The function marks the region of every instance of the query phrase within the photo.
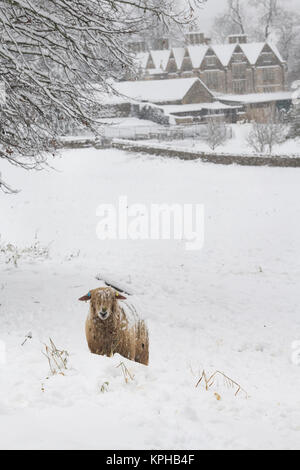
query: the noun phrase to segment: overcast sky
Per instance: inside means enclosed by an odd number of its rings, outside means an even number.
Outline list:
[[[224,10],[227,4],[227,0],[207,0],[207,2],[202,8],[199,13],[199,16],[201,23],[203,32],[209,32],[213,17]],[[282,3],[300,13],[300,0],[283,0]]]

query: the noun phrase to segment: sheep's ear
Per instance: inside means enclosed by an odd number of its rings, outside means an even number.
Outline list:
[[[88,294],[80,298],[79,297],[79,301],[87,301],[91,300],[91,293],[89,292]]]
[[[128,298],[126,297],[125,297],[118,292],[115,293],[117,299],[120,300],[125,300]]]

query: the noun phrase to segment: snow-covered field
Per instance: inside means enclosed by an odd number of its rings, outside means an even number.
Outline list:
[[[230,125],[232,132],[232,138],[228,139],[223,145],[218,146],[214,151],[217,152],[232,154],[251,155],[257,155],[254,150],[249,144],[247,139],[252,128],[251,124],[243,124],[242,123]],[[275,144],[273,148],[272,154],[286,156],[300,156],[300,139],[289,139],[280,144]],[[200,151],[212,151],[208,144],[203,140],[195,138],[195,139],[174,140],[169,142],[170,145],[181,148],[184,147]]]
[[[23,189],[17,196],[0,195],[1,243],[13,243],[20,248],[31,246],[37,238],[43,246],[49,246],[50,258],[43,260],[28,256],[16,266],[5,264],[6,254],[0,254],[0,340],[6,343],[6,363],[0,364],[0,448],[121,449],[300,449],[300,369],[292,361],[292,342],[300,340],[299,289],[300,190],[298,169],[290,169],[225,166],[133,155],[118,151],[85,150],[67,151],[54,163],[57,170],[29,174],[4,166],[2,171],[12,184]],[[97,273],[126,284],[139,298],[150,328],[151,351],[150,366],[146,367],[125,361],[135,379],[126,384],[119,365],[123,359],[91,356],[86,345],[84,327],[88,306],[76,300],[101,283],[95,279]],[[204,250],[187,252],[183,241],[99,241],[96,236],[97,208],[102,202],[117,202],[119,195],[127,195],[129,203],[204,203],[206,211]],[[69,367],[65,374],[49,377],[48,361],[41,352],[50,336],[59,347],[69,351]],[[202,386],[194,388],[204,368],[207,374],[220,370],[239,383],[248,393],[248,399],[229,388],[220,380],[208,391]],[[20,346],[29,330],[34,337]]]

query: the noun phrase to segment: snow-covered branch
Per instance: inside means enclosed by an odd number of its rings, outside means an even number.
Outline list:
[[[55,151],[58,122],[71,121],[79,127],[88,127],[95,131],[93,93],[95,86],[111,89],[111,79],[119,79],[134,68],[134,58],[127,44],[131,35],[151,27],[154,18],[166,24],[176,23],[181,24],[191,21],[195,7],[206,0],[191,0],[184,4],[188,6],[177,8],[175,0],[77,0],[71,2],[66,0],[2,0],[0,7],[0,82],[5,83],[6,101],[0,107],[0,159],[5,158],[11,163],[27,169],[41,167],[47,153]],[[0,188],[4,188],[3,182]]]

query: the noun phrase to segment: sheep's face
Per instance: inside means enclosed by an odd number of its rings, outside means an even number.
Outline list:
[[[116,296],[116,292],[109,288],[107,289],[98,289],[92,293],[91,292],[92,296],[91,300],[94,312],[99,319],[104,321],[108,319],[112,315],[115,310]]]
[[[111,316],[112,316],[116,309],[116,302],[119,300],[125,300],[125,297],[124,297],[112,288],[108,287],[109,288],[101,288],[90,291],[87,296],[82,297],[80,300],[85,301],[90,300],[93,313],[96,317],[103,321],[107,320]]]

